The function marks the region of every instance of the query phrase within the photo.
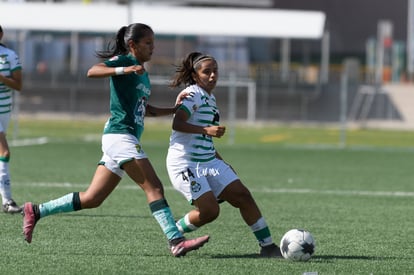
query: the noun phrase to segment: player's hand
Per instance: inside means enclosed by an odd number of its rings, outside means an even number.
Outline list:
[[[225,134],[226,127],[224,126],[210,126],[205,128],[207,133],[207,135],[214,137],[220,138],[221,137]]]
[[[176,105],[181,105],[183,100],[189,95],[189,92],[182,90],[184,91],[182,91],[177,95],[175,105],[178,106]]]
[[[124,68],[124,74],[128,74],[133,73],[141,75],[145,72],[145,70],[144,66],[138,65],[132,65],[134,66],[129,66]]]

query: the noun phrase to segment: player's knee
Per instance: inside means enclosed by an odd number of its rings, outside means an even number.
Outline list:
[[[255,204],[254,198],[248,189],[245,189],[241,190],[236,194],[235,194],[234,198],[231,203],[234,207],[239,208],[243,206]]]
[[[200,211],[200,218],[204,223],[208,223],[213,221],[219,216],[220,212],[220,207],[217,205],[213,205],[215,206],[210,206],[209,208],[205,209],[202,210],[204,211]]]

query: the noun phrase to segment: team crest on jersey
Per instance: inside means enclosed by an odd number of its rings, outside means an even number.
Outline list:
[[[192,107],[193,111],[196,111],[198,108],[196,104],[195,103]]]
[[[142,148],[140,144],[136,144],[135,146],[138,153],[141,153],[142,152]]]
[[[195,181],[192,181],[191,184],[191,188],[192,192],[195,192],[196,193],[200,191],[201,189],[201,185]]]
[[[119,56],[114,56],[109,59],[110,61],[114,61],[119,59]]]

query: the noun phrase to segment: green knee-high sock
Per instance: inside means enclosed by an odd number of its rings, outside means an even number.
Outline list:
[[[40,218],[46,217],[46,216],[64,212],[68,212],[77,211],[81,209],[79,194],[78,192],[73,192],[75,193],[70,193],[59,198],[39,205],[39,208]]]
[[[182,233],[179,231],[176,225],[171,211],[166,200],[165,199],[161,199],[150,203],[149,206],[152,213],[152,214],[159,224],[162,230],[166,236],[169,241],[176,239],[181,238],[183,237]]]

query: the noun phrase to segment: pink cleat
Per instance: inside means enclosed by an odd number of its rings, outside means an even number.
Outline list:
[[[210,237],[207,235],[193,239],[184,240],[175,245],[171,245],[170,249],[173,256],[178,257],[185,256],[187,252],[194,250],[196,250],[201,247],[206,243],[208,242]]]
[[[29,244],[30,242],[31,244],[33,231],[37,221],[35,215],[33,208],[33,204],[30,202],[28,202],[24,204],[23,209],[23,233],[25,237],[25,239]]]

